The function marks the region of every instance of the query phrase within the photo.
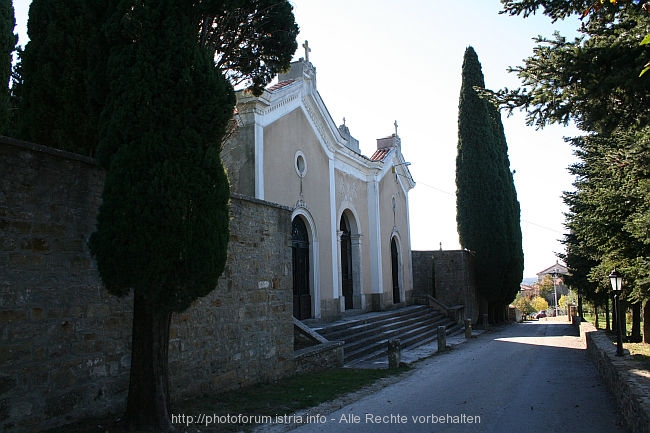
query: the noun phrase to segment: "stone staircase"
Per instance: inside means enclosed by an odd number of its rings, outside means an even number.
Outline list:
[[[414,348],[437,340],[437,328],[444,325],[447,329],[447,336],[463,331],[463,325],[456,323],[445,315],[427,306],[414,305],[386,312],[370,313],[347,317],[335,322],[324,324],[311,324],[312,329],[329,341],[344,341],[344,364],[349,367],[364,363],[387,356],[387,340],[394,338],[399,338],[402,349]]]

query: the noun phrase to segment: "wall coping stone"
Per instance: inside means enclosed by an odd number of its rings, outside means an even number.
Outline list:
[[[0,136],[0,140],[3,144],[36,152],[48,154],[62,159],[73,160],[83,162],[90,165],[100,167],[96,159],[88,156],[54,148],[26,141],[21,140],[6,136]]]
[[[583,321],[580,325],[580,334],[586,338],[587,350],[587,355],[595,364],[598,371],[615,398],[622,416],[631,432],[636,433],[650,433],[650,374],[642,374],[638,368],[636,362],[631,360],[629,354],[622,357],[616,356],[616,348],[609,337],[602,331],[597,330],[592,324]]]
[[[260,204],[267,206],[273,207],[291,212],[293,211],[293,208],[283,205],[276,203],[263,200],[250,196],[234,192],[231,191],[230,196],[232,198],[250,202]]]

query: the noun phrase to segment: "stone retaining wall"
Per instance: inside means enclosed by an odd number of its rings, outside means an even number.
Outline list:
[[[93,232],[105,175],[92,159],[0,136],[0,432],[34,432],[87,417],[121,412],[124,408],[129,378],[132,310],[132,297],[116,298],[105,291],[87,247],[87,238]],[[169,352],[172,398],[177,399],[193,396],[200,392],[222,390],[294,373],[290,233],[291,211],[287,208],[234,195],[231,202],[231,237],[226,268],[214,292],[194,303],[189,310],[173,317]]]
[[[587,355],[595,364],[597,369],[614,396],[624,419],[628,427],[632,433],[650,433],[650,376],[648,372],[636,369],[636,363],[630,359],[628,355],[621,357],[616,356],[616,348],[608,336],[602,331],[597,331],[593,325],[583,322],[580,327],[581,335],[586,338],[587,348]]]
[[[414,293],[426,293],[431,295],[446,306],[451,307],[458,305],[464,305],[464,316],[460,319],[471,318],[473,323],[477,323],[479,312],[479,301],[474,277],[471,254],[466,250],[434,250],[430,251],[412,251],[414,283]]]

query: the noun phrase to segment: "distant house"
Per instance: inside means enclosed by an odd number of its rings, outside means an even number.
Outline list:
[[[521,284],[520,285],[520,291],[521,295],[529,299],[539,295],[540,292],[538,287],[529,285]]]
[[[540,283],[545,275],[552,275],[550,276],[556,275],[561,284],[563,278],[559,275],[565,275],[569,274],[568,269],[565,265],[561,264],[557,261],[554,265],[553,265],[537,273],[538,280]]]
[[[556,280],[554,281],[557,292],[558,300],[561,295],[567,295],[569,292],[569,288],[565,285],[563,280],[563,276],[569,274],[568,268],[564,265],[556,261],[555,264],[537,273],[538,281],[539,282],[543,281],[544,276],[549,275]]]

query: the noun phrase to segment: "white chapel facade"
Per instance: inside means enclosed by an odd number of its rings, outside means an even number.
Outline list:
[[[401,143],[395,125],[395,134],[377,141],[377,151],[370,157],[361,155],[358,141],[351,136],[346,125],[336,126],[316,88],[316,70],[307,58],[293,63],[289,72],[280,75],[278,83],[257,97],[245,91],[237,92],[237,130],[224,145],[222,156],[234,192],[292,208],[292,256],[294,293],[294,316],[299,319],[316,318],[331,320],[348,310],[367,311],[384,309],[408,302],[413,288],[408,206],[408,193],[415,185],[401,150]]]

